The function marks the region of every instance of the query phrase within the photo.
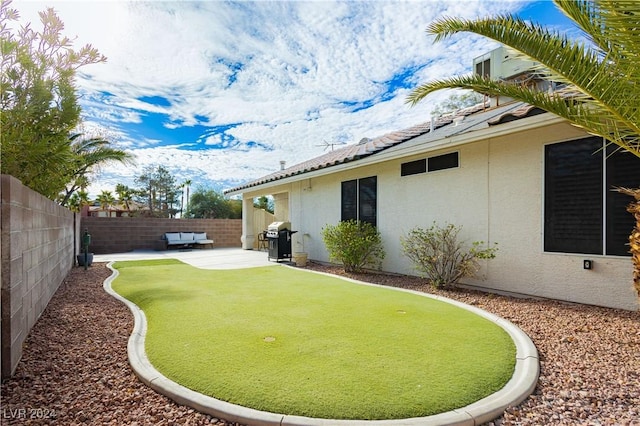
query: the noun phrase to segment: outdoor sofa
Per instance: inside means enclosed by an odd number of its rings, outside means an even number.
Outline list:
[[[163,239],[166,240],[167,248],[176,247],[204,247],[208,245],[213,246],[214,241],[207,238],[207,234],[203,232],[168,232],[163,235]]]

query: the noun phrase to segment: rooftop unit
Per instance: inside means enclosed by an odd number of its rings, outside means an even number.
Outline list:
[[[502,46],[487,53],[473,59],[473,70],[475,74],[489,77],[495,80],[509,80],[534,70],[538,64],[537,62],[520,58],[516,53],[511,51],[505,47]]]
[[[502,46],[487,53],[473,59],[473,72],[477,75],[488,77],[492,80],[497,81],[507,81],[521,85],[531,87],[535,87],[541,90],[548,90],[551,83],[545,80],[534,72],[540,63],[530,60],[524,59],[513,51],[503,46]],[[507,102],[512,101],[512,99],[504,96],[492,96],[488,98],[491,108]]]

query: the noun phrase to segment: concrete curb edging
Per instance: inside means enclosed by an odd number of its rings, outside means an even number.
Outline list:
[[[153,367],[147,357],[144,344],[147,328],[145,313],[136,305],[118,294],[111,288],[111,284],[120,273],[112,267],[114,262],[110,262],[106,265],[112,272],[103,285],[106,292],[127,306],[134,316],[134,327],[127,346],[129,362],[136,375],[148,386],[178,403],[189,406],[201,412],[228,420],[251,425],[266,426],[366,426],[383,425],[398,426],[449,425],[472,426],[485,423],[500,416],[507,407],[519,404],[534,391],[539,375],[539,361],[537,349],[529,337],[511,322],[478,308],[451,299],[410,290],[393,288],[398,291],[403,291],[443,301],[473,312],[499,325],[510,335],[516,347],[516,361],[513,376],[501,390],[465,407],[431,416],[414,418],[387,420],[344,420],[312,418],[260,411],[219,400],[196,392],[170,380]],[[346,278],[341,278],[358,284],[378,287],[391,288]],[[306,271],[320,274],[331,275],[315,271]]]

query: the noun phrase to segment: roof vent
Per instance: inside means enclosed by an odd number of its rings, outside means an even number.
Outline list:
[[[286,161],[284,160],[280,160],[280,170],[285,170]]]
[[[363,145],[370,142],[371,140],[370,138],[366,137],[362,138],[358,143],[358,145]]]

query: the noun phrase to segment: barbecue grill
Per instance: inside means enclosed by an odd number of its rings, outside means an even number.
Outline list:
[[[298,231],[290,231],[290,222],[273,222],[268,226],[266,234],[268,242],[268,260],[275,259],[279,261],[283,259],[291,259],[292,255],[291,240],[291,235]]]

